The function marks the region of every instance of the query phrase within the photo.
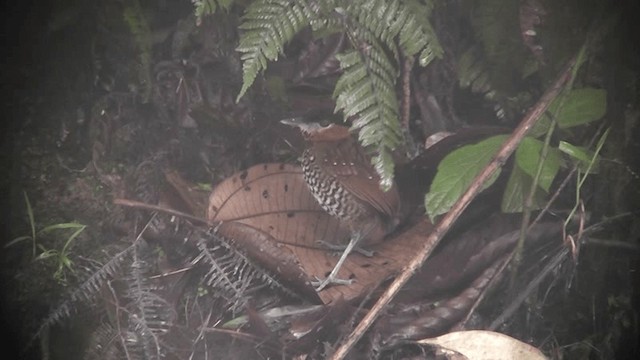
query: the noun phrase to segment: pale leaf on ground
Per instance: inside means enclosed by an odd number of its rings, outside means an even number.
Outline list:
[[[434,338],[420,340],[418,343],[426,345],[432,345],[457,352],[472,360],[545,360],[546,358],[539,349],[523,342],[503,334],[495,332],[479,330],[454,332]]]

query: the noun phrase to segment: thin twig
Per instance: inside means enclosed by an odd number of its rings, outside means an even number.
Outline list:
[[[344,358],[389,303],[399,291],[422,265],[429,256],[435,247],[475,196],[482,190],[484,184],[507,160],[527,133],[540,118],[552,101],[556,98],[571,75],[571,71],[575,63],[575,57],[566,67],[552,86],[528,113],[509,138],[505,142],[492,160],[475,179],[468,189],[443,218],[426,240],[424,246],[389,287],[340,347],[336,351],[330,359],[339,360]]]
[[[124,199],[116,199],[112,202],[117,205],[127,206],[128,207],[142,209],[156,211],[169,214],[183,218],[202,224],[207,225],[211,225],[207,220],[202,218],[185,213],[177,210],[156,205],[149,204],[132,200]]]
[[[550,272],[557,268],[562,261],[569,255],[569,250],[567,247],[563,247],[558,253],[554,255],[547,265],[544,268],[528,285],[526,289],[518,294],[514,300],[510,304],[502,313],[502,314],[492,321],[488,329],[493,331],[509,319],[513,313],[517,310],[523,301],[531,294],[533,290],[537,288]]]
[[[609,248],[624,250],[624,251],[628,250],[634,252],[640,252],[640,245],[633,243],[622,241],[606,239],[592,238],[581,238],[581,246],[599,246]],[[628,254],[631,255],[636,255],[634,254]]]

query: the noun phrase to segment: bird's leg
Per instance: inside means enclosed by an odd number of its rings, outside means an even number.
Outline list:
[[[347,246],[330,243],[326,241],[322,240],[317,240],[316,243],[329,250],[336,251],[336,256],[344,251],[348,245]],[[356,246],[352,251],[359,253],[366,257],[373,257],[376,251],[368,250],[362,247]]]
[[[350,285],[354,280],[349,279],[338,279],[338,273],[344,262],[362,238],[364,238],[372,229],[372,227],[368,227],[370,228],[362,232],[363,231],[358,231],[352,234],[352,236],[349,242],[345,248],[340,258],[328,276],[324,280],[320,280],[312,282],[312,286],[316,286],[316,291],[320,291],[330,284]]]

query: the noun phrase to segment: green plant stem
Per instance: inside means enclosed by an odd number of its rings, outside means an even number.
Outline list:
[[[585,43],[578,52],[575,65],[571,70],[570,76],[561,93],[558,97],[559,103],[551,117],[551,123],[547,131],[543,148],[541,149],[540,158],[534,178],[529,192],[523,207],[523,216],[520,229],[520,236],[514,250],[511,265],[511,269],[510,288],[513,289],[517,278],[518,268],[522,260],[522,253],[526,239],[526,235],[530,225],[532,205],[536,190],[549,149],[550,140],[557,123],[557,116],[566,99],[564,94],[572,89],[578,71],[586,58],[587,44]]]
[[[26,191],[23,191],[25,202],[27,207],[27,211],[29,219],[31,231],[32,249],[32,258],[35,258],[36,254],[36,233],[34,216],[32,208],[27,194]]]
[[[570,222],[578,208],[580,201],[581,188],[589,175],[590,172],[595,163],[598,156],[603,147],[609,132],[610,128],[604,132],[604,133],[598,142],[596,149],[590,162],[587,167],[586,172],[582,175],[579,169],[576,178],[576,187],[575,202],[574,206],[565,220],[564,224],[565,234],[566,232],[566,228]]]
[[[523,207],[523,217],[521,223],[519,239],[514,250],[514,255],[512,265],[513,271],[511,272],[510,289],[514,289],[515,282],[517,277],[517,270],[522,260],[522,254],[531,217],[532,207],[533,201],[549,150],[551,137],[557,125],[557,117],[552,115],[551,123],[545,137],[544,145],[541,150],[539,162],[538,160],[536,173],[534,177],[527,197]]]

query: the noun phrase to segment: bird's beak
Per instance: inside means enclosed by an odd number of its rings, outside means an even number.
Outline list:
[[[309,135],[314,132],[319,130],[323,127],[318,124],[319,123],[311,122],[312,123],[305,122],[305,119],[300,117],[296,117],[292,118],[289,118],[279,121],[283,124],[295,127],[299,129],[305,136]]]
[[[291,126],[296,127],[301,127],[303,124],[300,117],[295,117],[293,118],[288,118],[280,120],[280,123]]]

